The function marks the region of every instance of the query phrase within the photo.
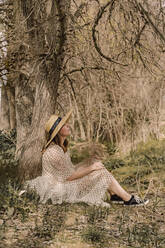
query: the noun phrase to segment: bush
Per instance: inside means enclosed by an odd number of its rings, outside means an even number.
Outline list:
[[[8,132],[1,130],[0,131],[0,183],[5,183],[5,181],[9,179],[9,178],[14,180],[17,178],[18,172],[18,162],[15,158],[16,140],[16,130],[14,129],[9,132]]]

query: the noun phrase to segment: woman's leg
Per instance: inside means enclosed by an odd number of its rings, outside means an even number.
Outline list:
[[[124,201],[128,201],[130,200],[132,196],[124,190],[113,176],[106,168],[105,171],[107,176],[108,174],[108,178],[110,174],[110,178],[111,182],[108,190],[111,195],[115,194],[122,198]],[[105,168],[103,164],[101,165]],[[100,163],[102,162],[100,161],[99,161]],[[100,175],[102,176],[101,173]]]
[[[113,176],[111,180],[112,180],[108,190],[110,193],[111,194],[115,194],[122,198],[124,201],[129,201],[131,199],[131,195],[124,190],[117,181],[114,177]]]

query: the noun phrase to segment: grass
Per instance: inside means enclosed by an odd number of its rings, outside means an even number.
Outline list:
[[[106,243],[108,243],[108,237],[107,233],[104,228],[99,227],[95,226],[91,226],[93,225],[89,226],[83,231],[82,235],[82,239],[86,242],[90,244],[94,244],[96,248],[97,247],[106,247]]]
[[[38,197],[35,193],[28,193],[19,197],[20,185],[13,175],[17,167],[17,163],[12,156],[5,155],[8,151],[3,151],[3,158],[8,156],[8,160],[4,163],[0,163],[0,176],[3,171],[3,181],[0,181],[0,248],[61,248],[61,247],[72,248],[76,247],[83,248],[97,248],[101,247],[122,248],[165,248],[165,177],[164,173],[165,159],[165,141],[150,140],[145,144],[139,144],[137,150],[125,156],[116,157],[110,153],[104,161],[105,166],[108,170],[112,171],[115,176],[129,192],[136,193],[143,197],[145,196],[150,199],[150,203],[145,207],[125,207],[112,204],[110,209],[86,205],[82,203],[76,204],[68,204],[54,205],[49,202],[45,204],[40,204]],[[77,152],[74,146],[73,156],[74,160],[80,162],[89,155],[86,148],[80,152]]]
[[[122,184],[123,186],[135,188],[136,186],[140,187],[142,193],[148,188],[151,183],[157,187],[161,187],[163,192],[164,190],[165,174],[163,173],[165,164],[165,140],[157,141],[159,140],[150,140],[146,143],[140,143],[137,148],[137,150],[122,158],[117,158],[109,159],[104,163],[107,169],[111,171],[113,170],[113,173],[116,177]]]

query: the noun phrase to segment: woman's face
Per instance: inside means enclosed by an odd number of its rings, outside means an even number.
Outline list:
[[[71,131],[70,130],[70,125],[67,123],[60,129],[59,134],[64,137],[65,137],[69,136]]]

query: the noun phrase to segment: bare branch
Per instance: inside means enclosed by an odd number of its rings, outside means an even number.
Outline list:
[[[67,74],[66,76],[69,82],[73,93],[76,100],[76,94],[75,90],[73,86],[73,81]]]
[[[128,64],[123,64],[117,61],[116,61],[109,57],[103,54],[103,53],[97,43],[96,32],[96,28],[99,22],[99,21],[102,17],[107,7],[110,5],[110,8],[112,8],[115,2],[115,0],[113,0],[109,2],[100,9],[96,17],[94,24],[92,28],[92,36],[94,44],[96,50],[102,57],[110,62],[123,66],[128,66]]]
[[[138,43],[139,45],[140,38],[142,34],[145,29],[145,28],[148,23],[147,21],[146,21],[143,26],[139,33],[137,35],[134,45],[135,47]]]
[[[6,2],[4,3],[0,3],[0,7],[4,7],[7,6],[7,7],[13,4],[10,2]]]
[[[61,76],[60,81],[64,79],[63,78],[68,76],[69,75],[73,73],[80,72],[81,72],[86,69],[91,70],[107,70],[107,68],[103,67],[95,66],[97,67],[83,67],[71,70],[71,71],[64,73],[62,77]]]
[[[149,13],[145,10],[141,4],[142,3],[138,3],[137,0],[135,0],[136,3],[140,12],[143,16],[145,18],[146,22],[150,23],[150,24],[157,35],[165,42],[165,36],[163,34],[153,22],[149,15]]]

